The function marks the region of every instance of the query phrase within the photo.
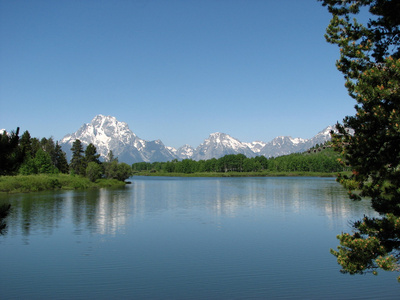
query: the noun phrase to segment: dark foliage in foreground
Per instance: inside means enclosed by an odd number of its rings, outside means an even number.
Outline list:
[[[337,179],[348,189],[351,199],[356,200],[366,197],[371,199],[372,206],[380,215],[379,219],[366,216],[362,219],[353,223],[354,234],[345,233],[338,236],[340,243],[337,250],[330,250],[336,257],[344,273],[359,274],[370,272],[377,275],[377,269],[392,271],[399,271],[400,249],[400,83],[400,0],[321,0],[332,15],[326,36],[327,41],[338,46],[340,50],[340,57],[336,64],[339,71],[343,73],[346,80],[346,87],[351,97],[357,102],[355,115],[346,117],[342,125],[337,125],[338,133],[333,135],[332,141],[335,149],[344,155],[343,164],[352,166],[352,176],[342,176]],[[362,10],[368,14],[369,19],[365,25],[360,23],[354,18]]]

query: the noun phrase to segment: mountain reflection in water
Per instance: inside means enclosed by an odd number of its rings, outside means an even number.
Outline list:
[[[347,192],[332,178],[202,178],[134,177],[126,188],[77,191],[64,191],[6,195],[0,195],[0,203],[10,203],[12,208],[6,220],[8,226],[5,234],[0,236],[0,252],[3,258],[0,269],[1,299],[265,299],[336,299],[397,298],[399,291],[396,280],[397,274],[382,272],[377,276],[353,276],[341,274],[335,258],[328,251],[338,245],[336,234],[350,231],[349,221],[360,219],[364,214],[373,215],[369,201],[353,202],[347,198]]]
[[[214,216],[224,215],[234,217],[243,207],[273,210],[275,215],[284,215],[289,212],[298,213],[314,209],[318,215],[326,215],[331,222],[347,222],[356,209],[363,213],[370,203],[365,202],[357,206],[347,199],[346,192],[333,179],[317,178],[312,181],[296,178],[198,178],[136,177],[131,184],[122,189],[105,189],[81,191],[70,191],[50,192],[10,195],[8,199],[13,201],[13,208],[8,220],[10,234],[16,234],[20,231],[27,237],[31,231],[50,234],[66,220],[70,218],[77,233],[83,230],[88,230],[93,233],[106,234],[123,233],[129,218],[135,219],[148,215],[176,209],[185,210],[195,209],[201,207]],[[326,183],[323,188],[314,185],[316,179]]]

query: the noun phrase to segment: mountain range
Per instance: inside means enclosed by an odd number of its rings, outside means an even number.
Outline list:
[[[74,133],[66,135],[60,142],[62,148],[66,153],[69,161],[71,157],[71,148],[74,141],[78,138],[85,147],[91,142],[96,147],[98,152],[104,161],[110,151],[122,162],[130,164],[137,162],[159,162],[170,161],[176,159],[180,160],[184,159],[203,160],[214,158],[219,158],[228,154],[243,154],[249,157],[259,156],[274,157],[305,151],[317,144],[321,144],[331,139],[330,132],[335,126],[328,126],[310,139],[294,138],[287,136],[279,136],[269,142],[256,141],[250,143],[242,142],[224,133],[214,132],[196,148],[186,144],[179,148],[168,147],[163,144],[161,140],[147,141],[138,137],[129,128],[127,123],[118,121],[115,117],[100,115],[96,115],[91,122],[83,125]]]

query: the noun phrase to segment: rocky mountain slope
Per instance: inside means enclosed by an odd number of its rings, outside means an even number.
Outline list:
[[[160,140],[150,141],[143,140],[135,135],[129,128],[125,122],[119,122],[115,117],[109,116],[98,115],[89,123],[84,125],[75,133],[66,135],[61,141],[60,144],[67,155],[67,158],[70,159],[71,155],[70,149],[74,141],[78,139],[86,146],[90,143],[96,146],[98,152],[104,160],[111,149],[115,157],[118,157],[119,161],[128,163],[139,162],[168,161],[176,158],[176,155],[171,152]]]
[[[85,147],[90,143],[96,146],[97,151],[104,160],[109,152],[112,151],[115,157],[118,157],[119,161],[128,163],[143,162],[169,161],[175,159],[182,159],[205,160],[213,158],[218,158],[228,154],[243,154],[249,157],[261,155],[268,157],[275,157],[297,152],[302,152],[316,145],[330,140],[330,132],[334,126],[329,126],[310,139],[293,138],[286,136],[277,137],[269,142],[256,141],[249,143],[242,142],[224,133],[213,133],[196,148],[189,145],[185,145],[177,149],[165,146],[160,140],[151,141],[147,141],[136,136],[129,128],[127,123],[118,121],[115,117],[109,116],[97,115],[90,123],[82,125],[80,129],[74,133],[66,135],[59,143],[67,154],[67,158],[71,159],[71,153],[70,149],[74,141],[79,138]]]

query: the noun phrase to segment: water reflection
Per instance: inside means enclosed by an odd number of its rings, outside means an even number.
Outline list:
[[[6,231],[7,224],[6,223],[6,219],[9,213],[11,206],[9,203],[5,203],[0,205],[0,235],[4,234]]]
[[[99,201],[97,213],[97,222],[96,227],[99,233],[104,234],[109,233],[115,234],[118,229],[124,229],[126,224],[129,211],[129,197],[127,197],[127,194],[121,191],[117,192],[111,192],[108,190],[102,189],[104,190],[100,190],[99,197]]]
[[[125,193],[125,189],[115,190],[99,189],[101,190],[95,190],[77,193],[72,191],[65,194],[66,211],[66,215],[70,212],[75,229],[75,234],[80,234],[82,230],[88,230],[92,233],[105,234],[115,234],[119,231],[123,231],[128,213],[129,207],[127,193]]]
[[[128,213],[129,205],[129,194],[125,193],[125,189],[119,190],[113,190],[101,189],[99,190],[51,192],[23,194],[15,195],[7,195],[8,199],[12,204],[12,209],[8,220],[9,234],[28,236],[32,234],[52,235],[55,230],[62,227],[67,228],[72,224],[74,233],[78,235],[84,231],[101,234],[114,234],[118,231],[123,230]]]
[[[67,228],[73,231],[75,235],[79,235],[86,231],[92,234],[102,234],[112,235],[125,232],[128,223],[137,221],[153,214],[172,213],[182,216],[194,210],[203,210],[210,215],[217,217],[225,216],[234,217],[245,209],[270,211],[273,215],[284,216],[289,212],[296,214],[306,214],[316,216],[327,216],[333,226],[342,225],[354,216],[361,216],[365,213],[372,213],[367,202],[352,202],[347,199],[346,192],[333,179],[313,178],[179,178],[146,178],[138,177],[132,180],[132,184],[123,189],[106,189],[82,191],[70,191],[8,195],[7,197],[13,208],[8,219],[9,234],[28,236],[32,234],[39,234],[50,235],[60,227]]]
[[[5,200],[13,206],[7,219],[8,232],[0,238],[0,249],[4,258],[0,270],[0,281],[4,283],[1,296],[6,299],[54,299],[54,295],[64,299],[250,299],[298,299],[382,297],[382,289],[386,295],[397,296],[398,292],[383,273],[376,278],[343,276],[329,250],[337,245],[336,234],[347,229],[347,221],[371,212],[368,202],[350,202],[346,193],[333,179],[302,178],[148,178],[132,178],[132,184],[123,189],[111,189],[6,195],[0,195],[0,204]]]

